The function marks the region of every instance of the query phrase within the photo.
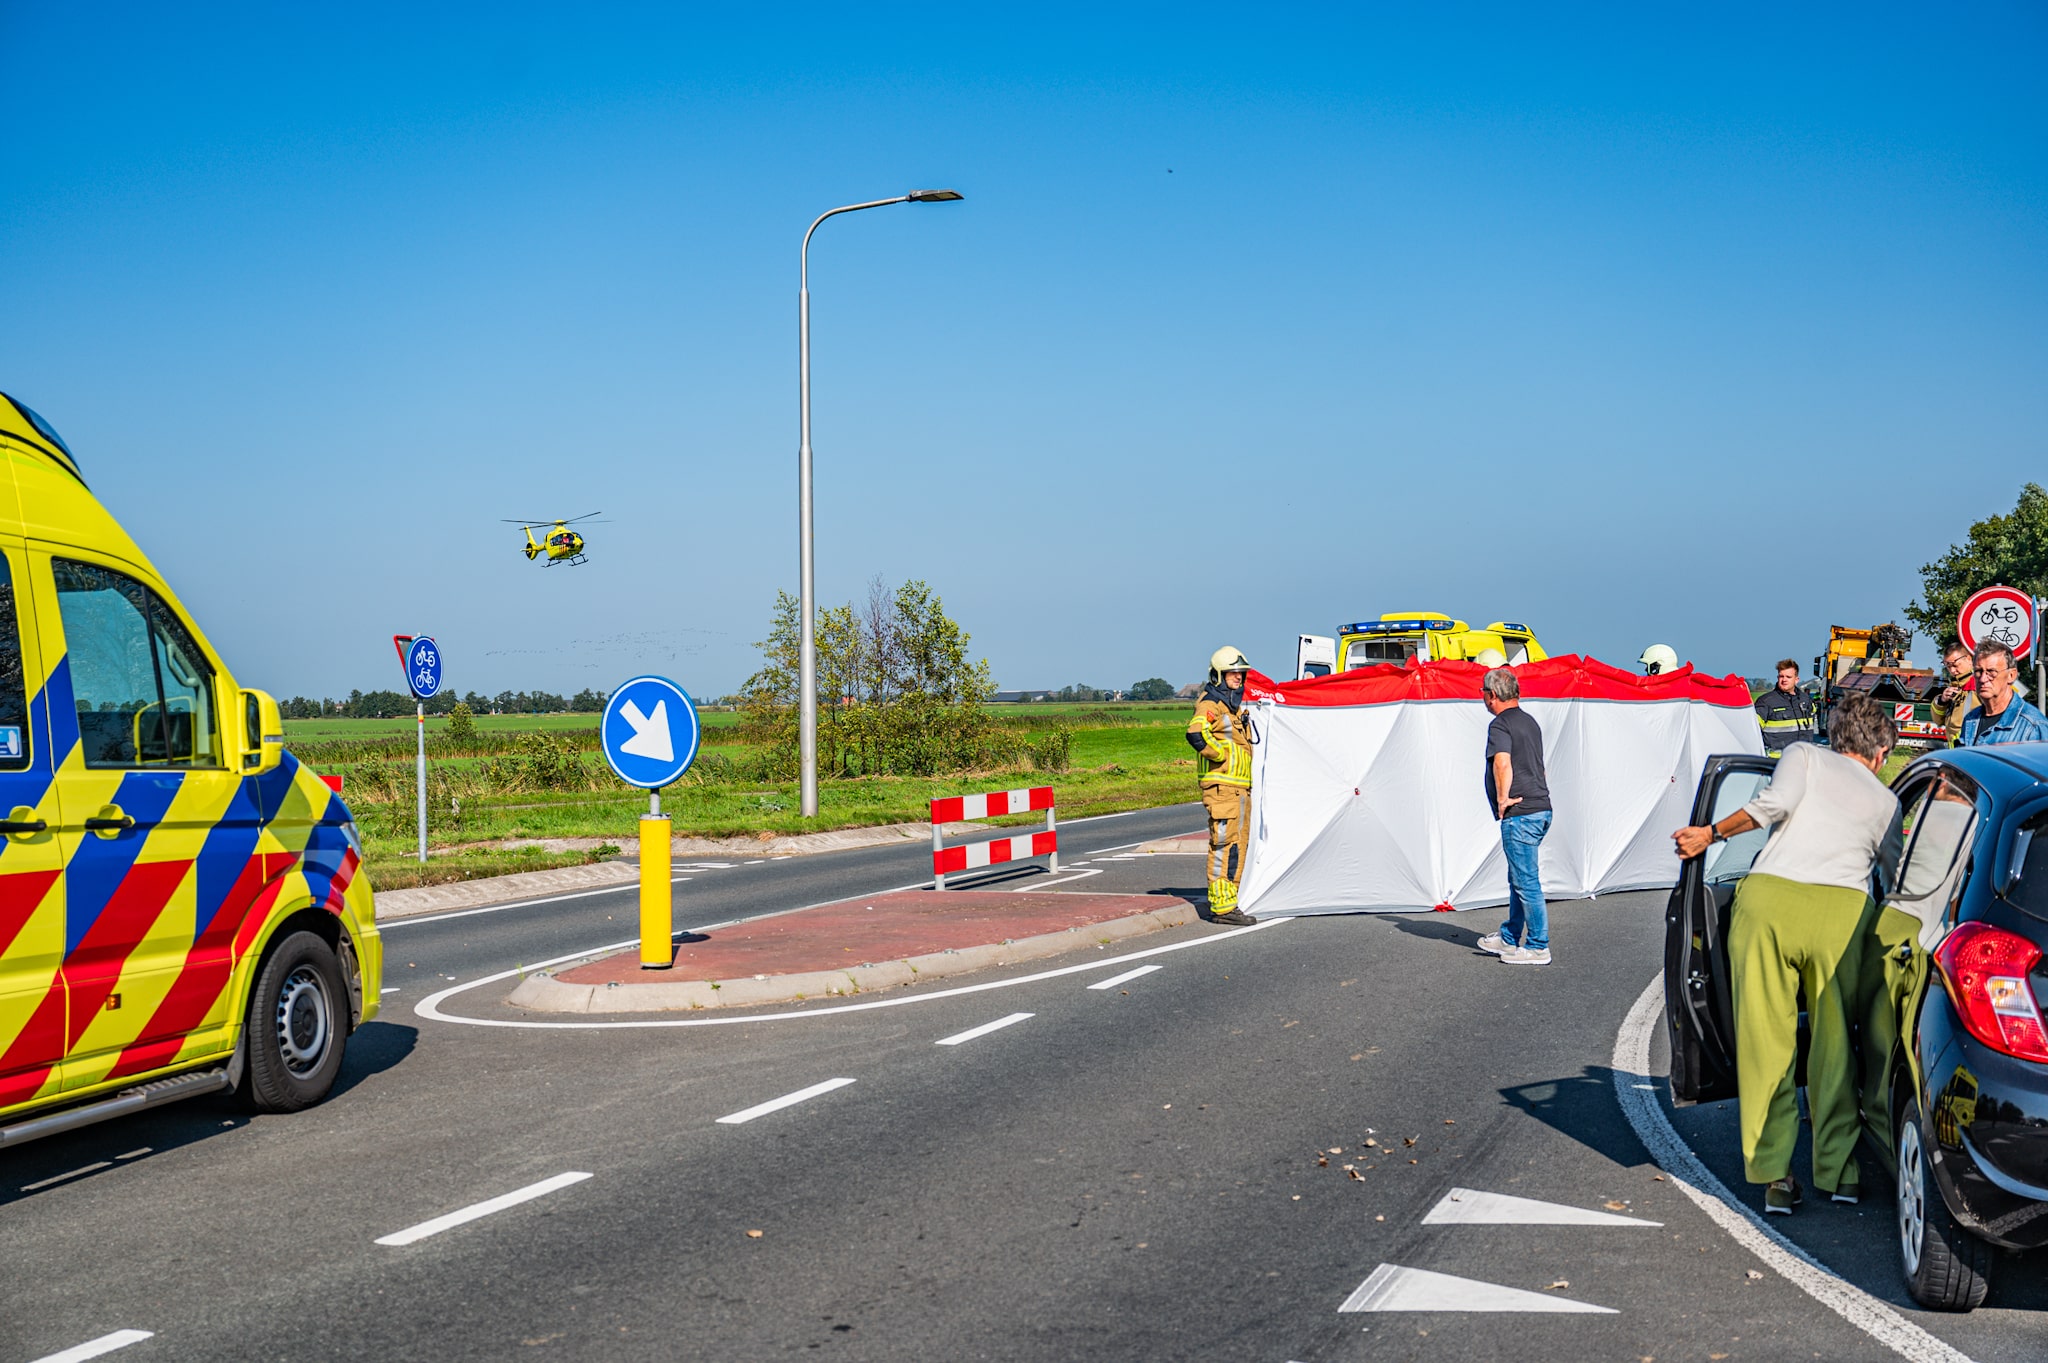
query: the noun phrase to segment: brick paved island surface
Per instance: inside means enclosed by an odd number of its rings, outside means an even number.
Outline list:
[[[744,1006],[855,994],[1108,944],[1195,921],[1196,909],[1187,899],[1164,894],[910,890],[861,897],[683,936],[669,970],[643,970],[636,948],[524,981],[508,999],[516,1006],[559,1012],[662,1011]]]

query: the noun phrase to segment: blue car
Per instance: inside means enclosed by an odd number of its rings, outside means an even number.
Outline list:
[[[1880,908],[1859,998],[1851,1004],[1860,1066],[1860,1104],[1866,1142],[1894,1176],[1902,1269],[1911,1296],[1929,1308],[1966,1311],[1983,1303],[2000,1250],[2025,1251],[2048,1244],[2048,1030],[2041,1003],[2048,998],[2048,743],[1931,752],[1908,767],[1891,783],[1901,803],[1901,851],[1896,870],[1875,878]],[[1681,1105],[1735,1097],[1735,1033],[1726,947],[1734,891],[1765,843],[1765,829],[1719,842],[1686,864],[1668,905],[1665,974],[1672,1101]],[[1769,780],[1775,760],[1750,754],[1709,758],[1697,791],[1691,822],[1715,822],[1741,807]]]

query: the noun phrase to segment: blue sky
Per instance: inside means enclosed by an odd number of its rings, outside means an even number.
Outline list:
[[[1895,618],[1927,560],[2048,471],[2048,187],[2040,74],[2048,21],[2033,7],[1073,7],[134,7],[0,2],[9,89],[0,214],[0,385],[48,416],[244,682],[286,695],[399,685],[390,633],[435,632],[459,689],[604,687],[648,669],[714,695],[743,681],[778,587],[795,587],[795,253],[804,226],[823,208],[927,186],[958,187],[965,203],[892,207],[827,223],[812,250],[820,597],[848,600],[874,575],[931,581],[1008,686],[1194,679],[1223,641],[1284,674],[1298,634],[1405,607],[1532,622],[1549,647],[1627,662],[1654,640],[1717,672],[1817,653],[1827,627]],[[509,517],[603,511],[587,568],[545,570],[522,559]]]

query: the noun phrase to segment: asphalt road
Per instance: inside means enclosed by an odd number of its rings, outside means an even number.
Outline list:
[[[390,925],[386,1017],[358,1033],[337,1095],[303,1115],[246,1119],[221,1102],[194,1103],[22,1149],[0,1161],[0,1363],[40,1358],[123,1329],[152,1332],[117,1359],[479,1358],[1216,1359],[1860,1359],[1897,1357],[1744,1249],[1653,1165],[1617,1102],[1615,1036],[1661,959],[1661,895],[1622,895],[1554,908],[1554,967],[1510,968],[1471,949],[1495,914],[1309,918],[1232,932],[1202,924],[1052,961],[721,1025],[528,1028],[487,975],[631,936],[629,893]],[[917,882],[925,854],[889,849],[699,872],[677,894],[683,927]],[[1113,848],[1196,826],[1187,808],[1070,826],[1064,872],[1089,889],[1196,889],[1199,858],[1120,859]],[[2004,1290],[1976,1317],[1899,1313],[1984,1361],[2048,1356],[2039,1296]],[[1811,1223],[1873,1292],[1887,1293],[1889,1222],[1873,1208],[1869,1236],[1819,1216]],[[1630,1219],[1596,1224],[1482,1223],[1500,1207],[1484,1193]],[[433,1220],[526,1189],[531,1198],[439,1231]],[[1679,1117],[1703,1145],[1717,1139],[1712,1111]],[[410,1004],[452,988],[435,1012],[468,1022],[421,1018]],[[748,1117],[771,1100],[816,1089],[812,1097]]]

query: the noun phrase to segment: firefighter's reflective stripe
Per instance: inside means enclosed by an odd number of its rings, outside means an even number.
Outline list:
[[[1250,744],[1242,740],[1246,735],[1240,734],[1239,724],[1221,704],[1206,701],[1199,705],[1189,730],[1202,740],[1201,759],[1207,764],[1200,778],[1203,783],[1219,783],[1249,787],[1252,781],[1252,754]]]
[[[1815,738],[1814,703],[1811,694],[1797,691],[1789,695],[1774,688],[1756,699],[1755,707],[1767,752],[1778,753],[1788,744],[1803,741],[1811,741]]]

